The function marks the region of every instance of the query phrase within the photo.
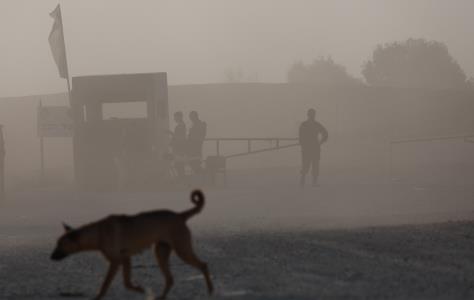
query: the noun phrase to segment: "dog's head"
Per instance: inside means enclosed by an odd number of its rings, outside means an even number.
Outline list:
[[[63,259],[70,255],[75,253],[81,250],[79,242],[80,231],[74,229],[66,224],[63,224],[65,232],[62,236],[58,239],[56,247],[51,255],[50,259],[58,261]]]

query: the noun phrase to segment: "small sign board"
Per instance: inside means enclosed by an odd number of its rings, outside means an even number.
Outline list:
[[[44,106],[40,105],[38,108],[38,137],[73,137],[73,122],[72,115],[70,107],[66,106]]]

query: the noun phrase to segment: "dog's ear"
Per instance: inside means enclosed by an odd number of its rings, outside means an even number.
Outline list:
[[[62,224],[65,231],[65,232],[69,232],[73,230],[73,229],[74,228],[69,225],[63,222]]]

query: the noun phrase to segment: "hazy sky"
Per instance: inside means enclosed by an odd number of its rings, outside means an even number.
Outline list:
[[[245,77],[263,82],[280,82],[286,80],[286,72],[291,64],[299,59],[308,62],[321,55],[331,55],[336,61],[345,65],[350,73],[360,77],[361,64],[369,58],[376,44],[413,37],[422,37],[445,42],[468,76],[474,76],[474,0],[468,0],[292,0],[147,0],[70,0],[61,1],[70,76],[100,74],[167,71],[171,84],[217,82],[224,81],[227,69],[240,69]],[[66,91],[65,81],[59,78],[50,51],[47,39],[53,21],[49,14],[57,4],[58,0],[0,0],[0,96],[15,96]]]

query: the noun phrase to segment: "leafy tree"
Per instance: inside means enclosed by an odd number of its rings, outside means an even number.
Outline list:
[[[470,77],[467,81],[469,88],[474,89],[474,77]]]
[[[227,69],[225,72],[225,81],[229,83],[238,83],[243,81],[243,77],[244,77],[242,72],[240,69],[234,70],[236,69]]]
[[[334,62],[331,57],[326,58],[322,57],[314,60],[312,64],[305,65],[304,63],[300,62],[293,64],[288,72],[287,77],[289,83],[308,83],[320,85],[352,86],[363,85],[362,81],[348,74],[345,67]]]
[[[422,39],[409,39],[404,42],[396,42],[383,45],[378,45],[373,54],[372,59],[366,62],[363,67],[362,73],[369,85],[376,86],[409,87],[430,88],[466,88],[468,84],[465,73],[449,53],[448,48],[443,43],[435,41],[429,41]]]

